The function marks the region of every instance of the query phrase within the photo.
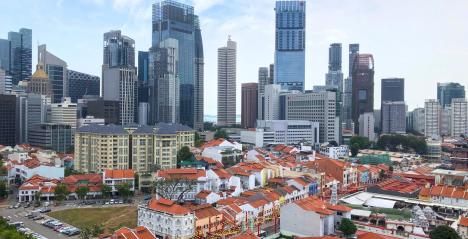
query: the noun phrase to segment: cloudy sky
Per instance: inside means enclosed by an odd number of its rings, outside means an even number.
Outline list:
[[[375,106],[380,105],[380,79],[388,77],[404,77],[406,81],[406,100],[410,109],[423,105],[424,99],[436,97],[436,82],[458,81],[468,87],[468,75],[465,71],[468,67],[468,0],[394,0],[390,1],[378,0],[307,0],[306,89],[311,89],[313,85],[322,85],[327,71],[328,45],[334,42],[343,43],[343,57],[344,75],[348,74],[347,52],[349,43],[361,43],[361,53],[373,53],[375,61]],[[102,52],[102,34],[112,29],[121,29],[123,33],[135,39],[137,50],[147,50],[151,43],[151,5],[154,0],[0,0],[0,38],[6,38],[8,31],[26,27],[33,29],[33,66],[36,62],[37,44],[47,44],[48,50],[66,61],[71,69],[101,76]],[[240,113],[240,83],[257,81],[257,68],[272,63],[274,58],[274,0],[192,0],[196,13],[200,16],[205,54],[205,114],[216,114],[216,61],[217,48],[224,45],[229,34],[238,43],[238,56],[237,79],[238,89],[237,108]]]

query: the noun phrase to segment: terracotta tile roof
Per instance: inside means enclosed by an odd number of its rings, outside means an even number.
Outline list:
[[[430,188],[423,187],[425,188],[422,188],[419,194],[419,196],[426,197],[428,197],[430,194]]]
[[[198,220],[206,218],[219,216],[223,213],[220,212],[216,209],[210,204],[202,204],[204,205],[199,205],[193,208],[191,208],[195,215],[195,216]],[[220,219],[222,219],[221,217]]]
[[[276,145],[273,149],[274,151],[278,151],[279,152],[283,150],[285,147],[286,149],[286,146],[282,144],[278,144],[280,145]]]
[[[204,190],[200,191],[197,195],[196,193],[195,198],[200,199],[205,199],[209,196],[208,195],[212,193],[210,190]]]
[[[253,208],[259,208],[264,206],[269,203],[268,201],[264,199],[259,199],[261,200],[257,200],[249,203]]]
[[[344,212],[349,212],[353,209],[348,207],[347,206],[341,205],[335,205],[328,203],[326,205],[328,209],[335,211]]]
[[[69,184],[75,184],[80,182],[81,181],[87,181],[90,183],[102,183],[102,178],[100,174],[77,174],[75,175],[71,175],[67,177],[65,177],[62,181],[62,183]]]
[[[464,227],[468,227],[468,217],[461,217],[460,220],[459,225]]]
[[[468,199],[468,191],[466,188],[462,187],[447,186],[435,185],[430,190],[430,196],[435,197],[439,196],[451,198],[456,198],[460,199],[465,198],[463,199]],[[419,195],[423,196],[425,195],[421,195],[421,191]]]
[[[388,236],[374,233],[372,232],[365,232],[357,230],[359,231],[356,233],[358,237],[358,239],[397,239],[397,237]]]
[[[295,201],[294,204],[295,204],[303,209],[303,210],[316,212],[317,213],[323,216],[332,215],[334,211],[329,210],[324,202],[318,199],[313,197],[308,197],[310,198],[306,198],[299,200]]]
[[[209,147],[213,147],[221,145],[225,140],[224,138],[217,138],[219,139],[215,139],[205,143],[202,147],[202,149]]]
[[[325,236],[321,237],[298,237],[295,239],[340,239],[339,237],[329,236]]]
[[[203,169],[185,168],[177,168],[175,169],[160,170],[157,172],[157,176],[162,178],[171,179],[178,178],[190,180],[196,180],[201,177],[205,177],[207,172]]]
[[[155,211],[162,212],[174,215],[185,215],[190,213],[191,211],[188,209],[175,203],[174,201],[167,199],[162,198],[158,200],[154,199],[151,199],[148,203],[148,207],[153,210]]]
[[[218,175],[221,179],[228,179],[232,177],[232,176],[229,172],[224,169],[220,168],[216,169],[212,169],[214,173]]]
[[[32,159],[28,159],[24,161],[23,165],[31,169],[35,168],[40,166],[41,164],[37,158],[30,158]]]
[[[118,169],[112,170],[108,169],[104,171],[106,179],[107,178],[117,179],[128,178],[134,178],[134,172],[132,169],[128,169],[122,170],[123,169]]]
[[[118,229],[120,230],[115,231],[111,238],[114,239],[156,239],[156,237],[150,230],[145,227],[141,226],[134,228],[133,230],[125,227]]]

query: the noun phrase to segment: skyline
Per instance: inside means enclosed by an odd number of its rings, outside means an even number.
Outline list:
[[[467,86],[468,80],[463,78],[463,59],[468,58],[468,46],[462,43],[468,39],[468,30],[462,26],[468,2],[454,1],[450,6],[438,1],[413,1],[409,3],[402,1],[383,2],[372,0],[364,2],[349,1],[307,1],[306,54],[306,72],[305,89],[312,89],[312,85],[324,85],[328,64],[328,46],[336,42],[343,44],[343,73],[348,75],[347,62],[348,43],[360,43],[362,53],[374,54],[375,61],[375,92],[374,109],[380,108],[380,83],[382,78],[400,77],[405,79],[407,91],[405,97],[409,108],[424,107],[424,99],[435,99],[437,92],[437,82],[458,82]],[[37,44],[46,44],[49,51],[67,62],[68,68],[101,77],[102,53],[102,37],[105,32],[112,30],[119,30],[136,41],[136,51],[147,51],[151,44],[151,4],[156,1],[100,0],[62,1],[49,0],[38,2],[25,0],[12,3],[2,2],[0,6],[5,9],[6,14],[0,16],[0,21],[9,23],[0,25],[0,38],[6,38],[8,31],[16,31],[22,27],[31,28],[33,32],[33,70],[37,63]],[[265,0],[250,2],[239,0],[230,1],[216,0],[194,0],[195,12],[200,16],[205,54],[205,114],[216,114],[217,62],[217,49],[223,45],[227,36],[231,35],[238,44],[237,114],[240,114],[240,83],[257,82],[258,67],[267,66],[274,61],[274,1]],[[23,17],[12,22],[16,11],[23,11]],[[46,11],[48,15],[40,15]],[[82,11],[75,11],[78,7]]]

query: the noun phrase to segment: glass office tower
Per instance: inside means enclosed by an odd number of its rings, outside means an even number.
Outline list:
[[[180,97],[180,106],[179,115],[180,123],[184,124],[199,130],[203,129],[203,68],[204,64],[203,57],[203,49],[201,33],[198,16],[194,14],[194,8],[192,6],[169,0],[164,0],[153,4],[152,47],[158,47],[159,43],[167,39],[172,38],[178,41],[179,54],[179,62],[178,71],[180,86],[179,85]]]
[[[274,77],[275,83],[281,85],[282,89],[304,91],[305,71],[305,43],[306,9],[306,5],[305,1],[276,1],[276,5],[275,9],[276,15],[275,52]]]
[[[10,42],[11,51],[10,56],[10,73],[12,76],[12,82],[15,86],[20,80],[29,80],[31,76],[32,72],[32,29],[21,28],[18,32],[8,32],[8,39]]]

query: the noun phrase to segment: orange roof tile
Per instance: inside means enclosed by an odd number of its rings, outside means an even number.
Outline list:
[[[461,226],[468,227],[468,217],[461,217],[459,224]]]
[[[160,212],[164,212],[169,214],[178,215],[185,215],[190,213],[190,210],[184,207],[177,204],[174,201],[167,199],[162,198],[158,200],[154,199],[151,199],[148,203],[148,207],[153,210]]]
[[[117,169],[113,170],[107,169],[106,171],[105,169],[105,174],[106,178],[120,179],[125,178],[134,178],[134,171],[131,169]]]

